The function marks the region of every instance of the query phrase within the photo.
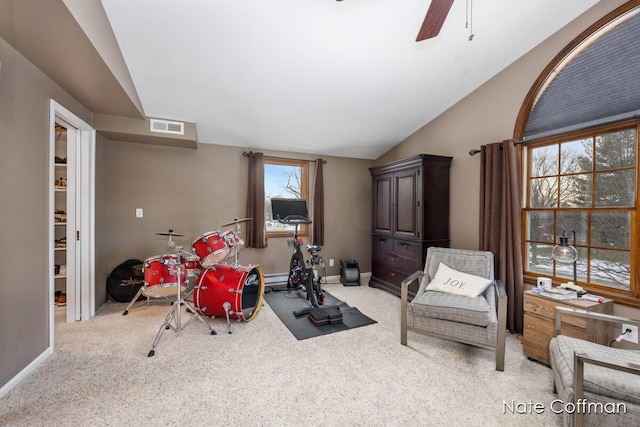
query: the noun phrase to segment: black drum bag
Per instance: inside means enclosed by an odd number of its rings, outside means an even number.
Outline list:
[[[107,280],[107,292],[116,302],[129,302],[133,299],[144,283],[143,262],[137,259],[129,259],[124,262],[113,269]],[[145,298],[141,295],[137,300],[142,300]]]

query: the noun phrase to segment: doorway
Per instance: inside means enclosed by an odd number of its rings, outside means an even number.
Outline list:
[[[95,315],[95,212],[95,132],[93,128],[70,111],[51,99],[50,108],[50,203],[50,211],[54,213],[49,235],[50,306],[50,341],[53,346],[55,312],[56,308],[64,307],[67,322],[87,320]],[[55,305],[56,296],[64,292],[66,305]]]

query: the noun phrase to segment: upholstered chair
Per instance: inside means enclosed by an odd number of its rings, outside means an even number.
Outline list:
[[[507,296],[502,282],[494,278],[494,254],[488,251],[469,250],[434,247],[428,247],[424,271],[417,271],[401,283],[401,345],[407,345],[408,331],[459,342],[495,351],[496,370],[504,371],[506,326]],[[467,279],[456,279],[457,272],[473,276],[469,282],[479,279],[485,283],[486,288],[477,297],[448,292],[447,287],[450,283],[467,285]],[[447,277],[440,281],[448,285],[432,290],[435,284],[431,284],[437,274],[440,278],[444,268],[441,263],[448,267],[447,272],[454,271],[452,280]],[[409,286],[420,285],[415,296],[410,302],[408,292]]]
[[[608,346],[561,334],[562,320],[563,316],[567,316],[598,320],[614,326],[616,333],[621,332],[623,324],[640,327],[640,321],[622,317],[598,313],[582,311],[563,307],[556,307],[556,334],[549,344],[551,369],[553,373],[555,390],[558,396],[555,410],[561,413],[564,427],[588,425],[593,426],[640,426],[640,349],[625,349],[613,347],[615,340]]]

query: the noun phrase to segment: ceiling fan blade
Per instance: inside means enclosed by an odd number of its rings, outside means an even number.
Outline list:
[[[432,0],[415,42],[435,37],[438,35],[451,7],[454,0]]]

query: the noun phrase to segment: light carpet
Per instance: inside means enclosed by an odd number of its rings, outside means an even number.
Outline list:
[[[121,315],[127,303],[106,303],[92,320],[67,324],[61,313],[56,316],[55,353],[0,400],[0,426],[180,426],[184,425],[269,426],[472,426],[561,426],[561,418],[549,410],[554,399],[552,373],[548,367],[528,360],[523,354],[520,341],[513,334],[507,337],[505,372],[495,371],[494,353],[460,344],[409,333],[409,347],[399,344],[400,298],[370,287],[360,286],[325,285],[329,292],[373,317],[378,323],[365,327],[299,341],[289,332],[268,305],[264,304],[255,319],[249,322],[232,322],[232,334],[226,334],[226,320],[218,318],[209,320],[219,334],[212,337],[200,322],[195,321],[179,332],[165,330],[156,348],[155,356],[148,358],[147,354],[169,308],[167,304],[139,303],[125,316]],[[512,414],[504,405],[539,401],[546,409],[541,413]]]

